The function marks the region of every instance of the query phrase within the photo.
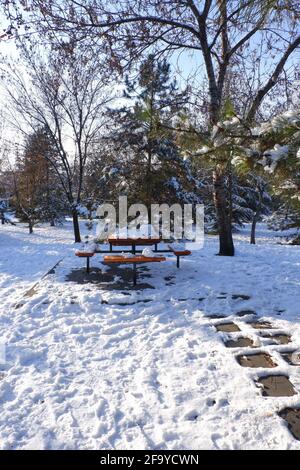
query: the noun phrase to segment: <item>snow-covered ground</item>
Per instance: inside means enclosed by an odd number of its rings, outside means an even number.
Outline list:
[[[119,290],[107,289],[95,284],[81,284],[65,280],[68,273],[84,265],[84,260],[74,257],[71,227],[69,223],[60,228],[40,227],[30,236],[24,227],[0,226],[0,264],[1,340],[6,348],[6,361],[0,364],[0,449],[273,449],[300,448],[300,442],[294,439],[277,413],[287,406],[300,406],[300,369],[296,366],[288,366],[278,351],[300,348],[300,247],[279,245],[276,237],[260,225],[258,232],[258,245],[249,246],[247,229],[235,236],[237,255],[233,258],[218,257],[216,237],[206,237],[204,249],[183,260],[178,271],[172,256],[167,262],[150,265],[145,281],[155,288]],[[257,378],[266,375],[271,369],[253,369],[241,367],[234,356],[251,349],[229,349],[224,346],[224,339],[240,336],[240,332],[228,334],[217,332],[213,325],[222,321],[207,318],[211,314],[226,315],[260,346],[259,351],[268,351],[278,365],[270,372],[287,374],[298,393],[294,396],[277,398],[263,397],[255,382]],[[292,344],[273,346],[246,322],[247,317],[237,317],[236,313],[242,310],[254,310],[259,317],[272,322],[278,332],[292,334]],[[56,270],[42,279],[29,296],[24,293],[60,260]],[[101,267],[99,254],[92,259],[92,266]],[[240,295],[249,296],[248,300],[233,297]]]

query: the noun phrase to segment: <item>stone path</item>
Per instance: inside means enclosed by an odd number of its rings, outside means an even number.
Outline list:
[[[272,356],[272,351],[266,352],[265,347],[277,345],[279,346],[286,345],[293,346],[291,335],[284,332],[279,333],[270,331],[276,329],[275,325],[269,321],[264,321],[260,320],[256,312],[249,310],[242,310],[234,314],[238,321],[243,323],[248,327],[247,334],[244,334],[239,325],[235,323],[234,319],[229,321],[225,321],[226,315],[207,315],[206,317],[213,321],[217,332],[226,333],[224,340],[224,346],[229,349],[244,348],[256,349],[256,352],[248,351],[244,353],[240,353],[236,355],[236,360],[241,367],[263,369],[275,369],[278,365],[276,361]],[[294,386],[287,375],[271,373],[268,376],[264,371],[259,378],[254,381],[261,391],[262,396],[267,397],[287,397],[295,395],[298,393]],[[278,412],[279,417],[285,420],[288,428],[294,437],[300,441],[300,408],[295,408],[287,407]],[[275,349],[290,367],[300,367],[300,350],[286,351],[282,351],[281,347],[279,350]],[[233,299],[248,300],[249,297],[242,294],[237,294],[232,296]],[[261,346],[260,337],[268,340],[262,351],[258,351]],[[249,333],[249,326],[254,332]],[[216,320],[224,320],[219,322]]]

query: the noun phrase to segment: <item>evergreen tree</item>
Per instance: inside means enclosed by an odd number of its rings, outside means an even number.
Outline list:
[[[14,201],[17,216],[23,221],[28,223],[30,233],[32,233],[34,225],[39,221],[48,222],[52,225],[61,219],[62,215],[66,210],[66,202],[56,174],[54,169],[50,162],[55,156],[55,152],[50,139],[43,129],[40,129],[29,136],[25,144],[25,149],[23,154],[17,158],[14,176],[14,184],[15,188]]]
[[[127,76],[124,97],[128,103],[122,109],[111,111],[118,125],[118,129],[113,131],[110,136],[113,142],[115,152],[119,155],[119,159],[122,163],[119,174],[120,185],[132,201],[144,203],[150,209],[151,203],[170,203],[174,201],[192,199],[199,202],[198,191],[199,184],[193,176],[189,163],[184,161],[181,155],[172,124],[183,115],[188,97],[188,90],[180,91],[176,82],[170,78],[170,66],[165,60],[159,61],[155,60],[154,56],[150,55],[140,65],[138,79],[132,80]]]
[[[300,243],[300,136],[299,132],[300,120],[300,109],[296,109],[288,111],[277,116],[270,121],[260,126],[256,131],[259,136],[259,145],[256,145],[260,152],[258,161],[263,167],[266,173],[270,174],[273,179],[273,192],[278,201],[277,208],[272,218],[273,226],[282,229],[293,229],[294,234],[292,237],[292,243]]]

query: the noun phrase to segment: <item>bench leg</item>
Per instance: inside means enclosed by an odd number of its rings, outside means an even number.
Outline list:
[[[90,258],[89,257],[85,258],[87,259],[86,267],[86,271],[89,275],[90,269]]]
[[[133,285],[136,286],[137,282],[137,270],[136,263],[133,263]]]
[[[132,246],[132,252],[135,256],[136,252],[136,246],[134,243]]]
[[[154,251],[157,252],[157,249],[158,247],[156,242],[155,246]]]
[[[110,252],[114,251],[112,249],[112,243],[109,243],[110,247],[109,251],[110,249]]]
[[[177,268],[181,267],[180,266],[180,256],[177,256]]]

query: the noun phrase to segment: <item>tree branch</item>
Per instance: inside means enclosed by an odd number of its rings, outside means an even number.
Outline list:
[[[292,53],[300,44],[300,34],[289,46],[279,61],[273,73],[263,88],[258,91],[254,99],[250,109],[247,115],[247,121],[251,121],[253,120],[258,109],[264,98],[271,89],[271,88],[275,86],[277,82],[279,76],[283,70],[285,64]]]

